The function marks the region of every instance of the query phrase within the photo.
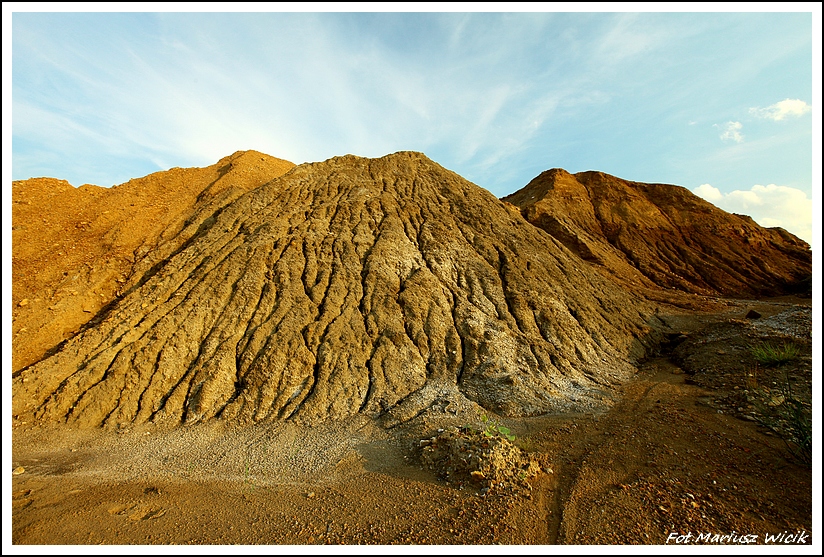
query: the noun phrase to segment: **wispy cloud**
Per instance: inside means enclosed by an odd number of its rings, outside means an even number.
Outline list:
[[[812,243],[813,204],[805,192],[795,188],[771,184],[765,186],[756,184],[749,190],[735,190],[725,194],[710,184],[703,184],[691,190],[697,195],[728,212],[748,215],[763,227],[782,227],[807,242]]]
[[[811,107],[805,101],[798,99],[789,99],[789,98],[764,108],[750,108],[749,113],[755,117],[777,121],[781,121],[788,117],[797,117],[811,111]]]
[[[666,40],[665,32],[644,25],[641,14],[619,14],[604,35],[597,40],[596,45],[597,58],[605,65],[612,66],[643,54],[653,49],[661,39]]]
[[[740,131],[743,127],[742,123],[735,121],[730,121],[723,125],[714,125],[721,130],[720,139],[725,140],[731,140],[741,144],[744,140],[744,136]]]
[[[499,196],[514,192],[546,168],[563,167],[571,171],[597,169],[631,179],[687,184],[729,181],[699,164],[715,152],[714,168],[746,175],[737,183],[752,183],[765,174],[782,183],[802,184],[810,178],[797,175],[810,166],[796,154],[809,152],[809,131],[782,125],[782,144],[756,151],[760,131],[745,107],[799,94],[785,86],[793,80],[781,79],[782,93],[769,92],[763,101],[748,100],[770,70],[787,69],[787,75],[802,76],[809,66],[809,21],[799,14],[739,17],[735,14],[515,13],[122,13],[116,14],[14,13],[13,32],[3,37],[13,41],[13,105],[14,179],[49,174],[77,183],[89,181],[105,185],[172,166],[208,165],[238,149],[255,149],[299,163],[347,153],[374,157],[400,150],[418,150]],[[672,171],[677,156],[692,161]],[[718,122],[716,134],[707,134],[706,123]],[[743,106],[749,121],[729,108]],[[766,164],[779,171],[761,173]]]

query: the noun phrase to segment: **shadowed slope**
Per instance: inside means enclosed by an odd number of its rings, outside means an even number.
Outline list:
[[[417,153],[400,153],[375,160],[348,156],[302,166],[242,196],[202,222],[196,235],[158,264],[93,327],[72,338],[58,353],[18,374],[14,381],[14,412],[17,416],[89,426],[141,422],[189,423],[218,416],[241,422],[291,418],[309,422],[361,413],[384,417],[388,425],[408,419],[435,403],[456,411],[478,404],[503,414],[518,415],[598,407],[610,396],[610,385],[631,373],[630,359],[644,353],[638,339],[647,334],[647,308],[591,271],[553,239],[524,220],[489,193]]]

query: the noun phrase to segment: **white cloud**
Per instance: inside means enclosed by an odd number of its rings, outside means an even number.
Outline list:
[[[719,189],[709,184],[702,184],[694,189],[692,192],[706,200],[714,203],[723,199],[723,195]]]
[[[809,243],[812,241],[813,204],[805,192],[795,188],[770,184],[766,186],[756,184],[749,190],[736,190],[725,194],[710,184],[703,184],[691,190],[697,195],[728,212],[748,215],[763,227],[781,227]]]
[[[765,108],[750,108],[749,113],[757,117],[777,121],[782,120],[789,116],[801,116],[812,109],[806,102],[799,99],[786,99]]]
[[[714,125],[723,130],[719,137],[723,140],[727,140],[731,139],[737,143],[743,142],[743,136],[740,132],[743,126],[740,122],[729,121],[724,125]]]

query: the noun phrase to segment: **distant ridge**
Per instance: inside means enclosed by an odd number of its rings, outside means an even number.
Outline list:
[[[552,169],[542,173],[522,189],[502,199],[515,206],[527,220],[547,232],[580,257],[624,287],[660,298],[655,289],[667,289],[696,294],[731,296],[775,296],[789,294],[809,294],[811,289],[812,253],[808,244],[781,228],[763,228],[746,216],[727,213],[679,186],[628,181],[604,173],[591,171],[571,174],[561,169]]]

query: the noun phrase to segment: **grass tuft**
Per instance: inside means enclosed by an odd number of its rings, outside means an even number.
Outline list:
[[[791,342],[785,342],[781,344],[776,344],[769,342],[759,342],[761,343],[751,345],[750,350],[752,355],[758,363],[764,366],[771,367],[779,366],[793,361],[797,359],[800,353],[798,346]]]

